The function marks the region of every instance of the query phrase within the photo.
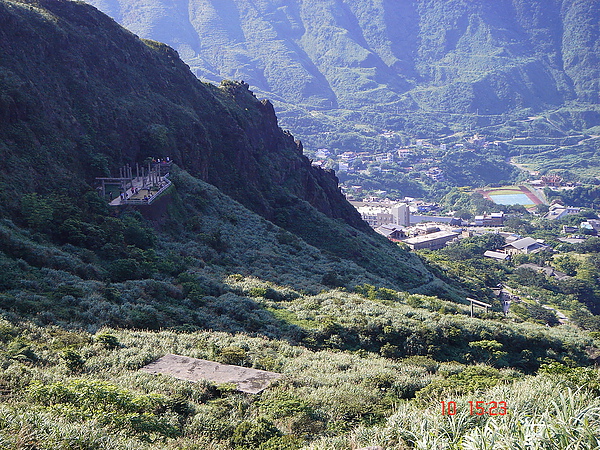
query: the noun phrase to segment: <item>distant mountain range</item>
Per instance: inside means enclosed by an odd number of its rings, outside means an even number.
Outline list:
[[[419,133],[443,132],[457,123],[497,122],[512,117],[567,106],[595,109],[599,102],[600,56],[599,34],[600,0],[505,0],[476,2],[415,0],[266,0],[258,2],[243,0],[191,0],[176,2],[164,0],[89,0],[95,6],[141,37],[159,40],[175,48],[199,78],[216,82],[224,78],[247,81],[252,89],[274,101],[283,124],[314,143],[336,142],[351,145],[357,134],[365,137],[382,128]],[[340,134],[327,137],[327,132]]]

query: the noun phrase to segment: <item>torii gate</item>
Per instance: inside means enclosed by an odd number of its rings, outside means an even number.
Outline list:
[[[471,302],[470,303],[470,313],[472,318],[474,315],[474,306],[485,308],[485,312],[487,313],[489,308],[493,307],[490,304],[483,302],[470,298],[467,297],[466,299]]]

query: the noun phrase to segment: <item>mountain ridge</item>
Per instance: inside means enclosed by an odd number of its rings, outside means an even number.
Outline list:
[[[330,0],[314,3],[297,0],[272,0],[255,3],[239,0],[228,1],[192,0],[176,8],[161,0],[139,2],[91,0],[93,4],[109,13],[125,26],[144,37],[157,36],[177,49],[198,77],[216,82],[224,78],[243,79],[256,91],[274,100],[284,123],[302,136],[309,135],[311,146],[328,141],[317,133],[332,129],[348,131],[353,129],[339,122],[351,117],[350,111],[360,112],[353,122],[365,121],[373,126],[397,131],[412,130],[421,118],[410,118],[413,113],[431,114],[432,127],[453,126],[452,119],[435,113],[456,114],[454,121],[472,122],[473,116],[523,115],[523,110],[540,111],[558,108],[572,101],[594,109],[598,102],[598,22],[600,3],[564,0],[553,2],[512,0],[490,3],[441,2],[418,0]],[[310,111],[320,111],[328,116],[327,121],[310,115]]]
[[[198,82],[170,47],[154,42],[143,42],[116,27],[116,23],[95,13],[92,7],[57,1],[53,2],[28,2],[32,16],[38,4],[49,7],[54,20],[68,31],[61,33],[49,28],[43,17],[37,22],[45,34],[40,47],[34,50],[35,58],[19,59],[21,49],[13,48],[11,31],[20,26],[19,34],[25,39],[42,34],[19,21],[18,15],[3,14],[3,29],[0,33],[4,58],[2,109],[8,126],[1,131],[14,155],[19,147],[43,148],[37,154],[50,168],[56,164],[52,157],[67,158],[77,167],[76,153],[86,154],[88,159],[84,178],[91,183],[91,176],[106,176],[120,165],[142,160],[147,157],[170,157],[190,172],[219,187],[246,205],[273,220],[274,212],[265,196],[289,195],[279,189],[306,200],[331,217],[343,218],[353,226],[368,231],[358,215],[338,191],[336,177],[310,165],[292,136],[281,132],[272,106],[267,102],[258,102],[244,84],[229,83],[221,89]],[[77,38],[77,33],[90,35],[93,25],[102,25],[107,35],[94,36],[111,54],[95,55],[96,50]],[[52,75],[59,74],[64,83],[53,87]],[[28,83],[32,91],[29,95],[18,89]],[[219,123],[210,118],[215,114],[227,117]],[[25,185],[37,178],[23,175]],[[259,173],[270,173],[273,178],[259,177]],[[136,52],[146,58],[147,63],[134,56]],[[151,65],[167,69],[159,73]],[[4,173],[4,181],[10,185],[8,174]],[[52,151],[41,147],[60,146]],[[54,98],[48,95],[58,91],[60,95]],[[52,184],[52,177],[44,177],[48,184]],[[134,76],[136,70],[146,77]],[[11,1],[2,6],[11,8]]]
[[[223,82],[220,87],[198,81],[170,47],[155,41],[143,41],[88,4],[61,0],[21,1],[0,1],[0,97],[7,120],[0,127],[0,150],[5,164],[0,169],[2,216],[19,224],[53,236],[58,242],[93,246],[96,252],[110,237],[101,237],[111,227],[102,214],[95,221],[86,219],[86,202],[76,204],[94,188],[94,178],[115,174],[122,165],[141,163],[146,159],[169,157],[183,170],[214,186],[252,211],[334,257],[353,261],[367,270],[374,270],[397,287],[416,288],[434,280],[420,261],[375,233],[342,195],[333,172],[313,167],[292,135],[280,129],[271,103],[257,100],[244,82]],[[219,248],[218,229],[206,239]],[[195,227],[180,209],[176,215],[191,228]],[[433,283],[432,287],[446,293],[447,285]],[[193,204],[205,201],[186,197]],[[343,286],[350,279],[334,282]]]

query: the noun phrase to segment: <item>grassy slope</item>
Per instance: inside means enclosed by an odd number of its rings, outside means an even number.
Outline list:
[[[322,448],[343,448],[368,441],[388,446],[429,436],[427,428],[420,435],[406,425],[398,429],[395,421],[405,420],[397,408],[431,381],[438,380],[418,401],[406,402],[407,411],[428,411],[433,416],[440,395],[451,395],[461,383],[450,380],[450,388],[442,381],[465,368],[458,362],[476,362],[534,372],[541,363],[553,361],[574,365],[587,363],[586,348],[595,344],[590,338],[574,329],[512,324],[492,315],[489,320],[469,319],[463,306],[436,298],[396,290],[448,294],[415,257],[316,211],[293,195],[276,202],[274,221],[304,236],[304,240],[254,213],[206,183],[181,170],[173,175],[175,191],[163,214],[154,218],[154,228],[132,211],[113,215],[92,195],[61,197],[61,192],[49,190],[20,197],[0,225],[0,306],[6,319],[0,322],[0,448],[272,448],[297,448],[306,444]],[[259,398],[232,393],[227,386],[195,385],[138,374],[137,368],[168,351],[285,372],[286,380]],[[533,384],[531,397],[545,391],[558,398],[561,392],[555,380],[541,392],[529,378],[511,369],[484,368],[482,385],[464,386],[457,396],[474,391],[489,399],[500,394],[486,393],[495,379],[509,385],[514,378]],[[574,387],[589,379],[593,389],[596,373],[582,368],[582,373],[566,370]],[[474,421],[460,430],[461,435],[492,432]],[[593,421],[565,435],[572,443],[597,423]],[[540,401],[537,414],[549,424],[557,423],[544,412],[552,406]],[[115,337],[93,335],[102,326],[118,327],[105,331]],[[315,221],[327,227],[327,240],[318,231]],[[57,165],[67,179],[72,173],[66,165]],[[1,144],[15,147],[15,142],[4,138]],[[20,169],[32,171],[22,158]],[[507,400],[521,394],[507,392]],[[399,362],[404,357],[426,357]]]
[[[94,336],[49,327],[41,329],[26,324],[17,327],[2,321],[2,402],[0,406],[0,446],[17,449],[26,444],[45,450],[55,447],[121,449],[202,447],[211,449],[276,448],[346,449],[350,445],[383,445],[389,448],[433,448],[482,448],[480,443],[493,441],[507,448],[526,439],[544,447],[552,444],[561,449],[578,442],[583,449],[598,448],[598,372],[592,369],[568,369],[563,366],[548,366],[549,374],[530,377],[511,370],[499,371],[483,365],[468,368],[456,363],[437,363],[425,357],[396,361],[369,353],[313,351],[283,341],[238,334],[207,332],[188,333],[133,331],[105,329]],[[140,367],[168,352],[281,372],[285,378],[259,396],[244,395],[210,383],[195,384],[136,371]],[[470,416],[468,401],[507,402],[507,416]],[[441,415],[440,400],[457,402],[458,415],[451,419]],[[426,386],[414,400],[404,401]],[[544,432],[534,432],[533,425],[544,427]],[[590,391],[577,389],[583,383]],[[414,421],[416,415],[427,420]],[[334,292],[329,298],[339,298]]]
[[[438,413],[440,398],[457,401],[465,421],[453,437],[439,437],[442,448],[450,448],[445,439],[486,439],[500,425],[503,435],[516,440],[528,430],[503,419],[465,417],[466,400],[507,401],[512,414],[528,415],[565,433],[563,423],[552,418],[553,404],[529,399],[542,395],[578,404],[587,393],[569,394],[557,375],[532,378],[512,369],[493,369],[507,366],[530,372],[543,362],[585,363],[592,340],[573,328],[550,328],[529,324],[515,325],[494,315],[485,320],[469,318],[467,308],[438,298],[374,287],[390,284],[357,265],[327,255],[237,204],[213,187],[182,172],[174,176],[176,191],[154,248],[131,253],[131,258],[150,258],[150,250],[161,264],[152,277],[111,282],[111,262],[92,257],[91,251],[71,245],[53,246],[42,234],[23,231],[5,222],[2,227],[4,255],[3,270],[16,285],[4,290],[0,302],[11,322],[0,322],[0,360],[1,368],[0,442],[6,449],[33,442],[39,448],[179,448],[187,446],[218,449],[257,448],[269,439],[271,448],[347,448],[349,441],[357,445],[376,444],[394,447],[402,439],[419,449],[417,441],[429,439],[432,430],[446,431],[452,425]],[[196,385],[137,372],[140,367],[168,352],[284,372],[284,380],[260,396],[246,396],[206,382]],[[565,379],[574,387],[585,381],[593,389],[597,374],[592,368],[572,373],[566,369]],[[564,439],[575,442],[597,427],[595,420],[575,428]],[[406,417],[421,413],[431,419],[427,428],[416,428]],[[489,364],[469,369],[475,373],[459,378],[467,364]],[[358,293],[329,286],[342,281]],[[493,354],[483,350],[487,342],[497,343]],[[108,324],[120,329],[97,329]],[[577,405],[568,418],[581,412]],[[536,436],[541,443],[552,437]],[[152,331],[126,329],[156,328]],[[498,381],[505,387],[493,389]]]

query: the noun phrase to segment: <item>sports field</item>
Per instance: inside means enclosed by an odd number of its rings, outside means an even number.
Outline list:
[[[543,201],[537,197],[535,193],[526,186],[521,185],[519,186],[511,186],[477,191],[480,193],[486,198],[497,204],[504,205],[522,205],[526,207],[532,207],[538,204],[543,204]]]

